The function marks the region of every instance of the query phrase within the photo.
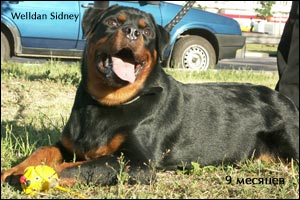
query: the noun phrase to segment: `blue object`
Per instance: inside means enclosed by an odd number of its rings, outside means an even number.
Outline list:
[[[83,15],[86,9],[94,4],[94,1],[1,1],[1,60],[4,59],[5,53],[11,56],[43,56],[80,58],[85,45],[81,24]],[[165,53],[166,60],[171,60],[173,50],[177,41],[186,36],[199,36],[209,42],[213,48],[215,59],[215,63],[219,60],[225,58],[234,58],[237,49],[242,48],[245,43],[245,39],[242,35],[239,24],[234,20],[230,18],[198,9],[192,7],[177,25],[175,25],[171,31],[171,41]],[[138,8],[153,15],[157,23],[163,26],[169,23],[182,7],[182,6],[161,1],[133,1],[110,1],[110,5],[116,4]],[[192,54],[202,59],[199,54],[207,50],[203,50],[187,46],[187,51],[183,49],[176,53],[184,59],[190,58]],[[10,46],[2,46],[2,42],[6,39]],[[211,58],[208,52],[207,59]],[[9,52],[2,52],[3,49]],[[201,48],[201,43],[197,46]]]

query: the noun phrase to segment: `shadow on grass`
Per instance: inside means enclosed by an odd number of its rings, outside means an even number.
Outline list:
[[[11,162],[12,166],[18,164],[23,160],[30,154],[39,147],[53,145],[59,139],[60,135],[60,131],[57,129],[44,127],[40,129],[36,129],[33,125],[29,124],[22,126],[18,125],[16,121],[1,121],[1,139],[2,143],[5,147],[9,147],[9,149],[1,149],[8,152],[6,154],[16,153],[21,156],[16,159],[11,158],[7,158],[7,160],[14,160]],[[5,156],[5,151],[4,154]]]
[[[1,149],[2,151],[1,156],[5,157],[1,159],[1,172],[3,167],[8,166],[8,161],[10,166],[15,166],[20,163],[24,160],[38,148],[42,146],[46,146],[54,144],[58,139],[60,135],[59,131],[55,128],[51,129],[45,127],[39,130],[30,124],[22,126],[18,125],[16,121],[1,121],[1,145],[3,145]],[[19,182],[20,175],[16,175],[18,176],[13,176],[7,177],[6,182],[10,185],[15,189],[21,191],[22,189]],[[18,157],[13,155],[19,155]]]

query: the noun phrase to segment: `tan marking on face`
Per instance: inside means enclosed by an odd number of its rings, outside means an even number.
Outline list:
[[[98,46],[104,43],[108,40],[108,37],[104,37],[102,38],[96,42],[96,46]]]
[[[125,16],[127,15],[121,14],[117,17],[118,20],[122,22],[126,21],[127,17]]]
[[[148,25],[147,24],[145,20],[146,19],[140,19],[138,25],[140,26],[138,27],[144,28]]]

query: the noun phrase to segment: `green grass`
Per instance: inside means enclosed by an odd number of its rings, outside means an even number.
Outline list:
[[[268,53],[269,55],[269,56],[273,57],[277,56],[277,51],[278,45],[272,44],[246,44],[246,51],[253,52]]]
[[[79,63],[67,64],[59,62],[48,62],[50,63],[32,65],[13,63],[1,63],[1,169],[6,169],[19,163],[40,146],[53,144],[58,138],[69,116],[74,100],[76,89],[80,79]],[[120,183],[115,186],[100,187],[91,185],[78,184],[70,190],[79,193],[89,198],[212,198],[295,198],[299,199],[299,166],[295,162],[285,166],[281,163],[266,163],[255,160],[249,160],[244,163],[237,163],[237,166],[227,165],[201,167],[194,163],[194,169],[188,173],[184,171],[166,172],[158,172],[157,181],[148,185],[127,185],[128,176],[121,171],[119,175]],[[196,83],[201,82],[248,82],[263,85],[274,88],[278,78],[277,72],[269,72],[238,70],[216,70],[196,72],[183,71],[167,69],[167,73],[173,76],[179,81]],[[1,198],[29,198],[30,196],[25,195],[18,186],[11,186],[7,184],[1,184]],[[284,178],[284,184],[241,184],[236,181],[247,178],[279,178]],[[53,190],[45,194],[34,198],[54,198],[61,199],[78,198],[75,195],[57,190]],[[232,182],[227,184],[230,176]]]
[[[174,69],[166,69],[166,72],[174,77],[178,80],[185,83],[190,83],[213,82],[230,82],[251,83],[255,84],[264,85],[271,88],[275,88],[276,82],[278,79],[278,72],[268,72],[248,70],[220,70],[198,71],[190,71]]]

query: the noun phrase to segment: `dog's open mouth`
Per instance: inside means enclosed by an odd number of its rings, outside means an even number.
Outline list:
[[[99,53],[96,55],[97,69],[100,73],[104,74],[107,78],[110,78],[114,76],[114,74],[120,79],[127,82],[132,83],[134,82],[142,70],[146,62],[147,61],[141,61],[137,60],[130,49],[126,48],[119,51],[119,52],[114,55],[110,55],[106,53]]]

